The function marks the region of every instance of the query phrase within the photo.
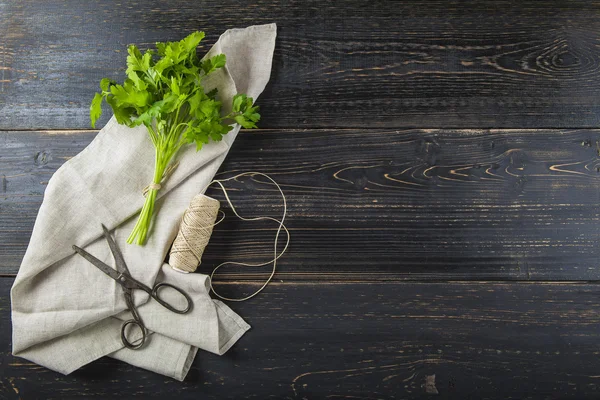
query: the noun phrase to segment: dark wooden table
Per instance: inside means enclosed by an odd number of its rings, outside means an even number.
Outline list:
[[[104,2],[0,0],[0,398],[9,398],[249,398],[456,398],[598,398],[600,394],[600,245],[600,10],[600,1],[403,1],[200,1]],[[219,174],[256,169],[274,176],[288,195],[292,242],[273,283],[256,299],[231,306],[254,327],[224,357],[201,352],[184,383],[104,358],[66,377],[11,355],[10,288],[23,257],[48,179],[64,161],[81,151],[98,132],[89,127],[88,105],[101,77],[121,79],[129,42],[147,48],[157,41],[176,40],[196,29],[206,30],[205,51],[225,29],[277,21],[278,33],[271,81],[260,99],[262,130],[242,131]],[[272,248],[272,228],[232,221],[216,230],[204,260],[203,273],[226,255],[229,259],[266,260]],[[277,215],[279,194],[254,181],[233,194],[243,213]],[[265,271],[230,270],[221,287],[238,294],[257,288]],[[100,128],[111,113],[106,108]]]

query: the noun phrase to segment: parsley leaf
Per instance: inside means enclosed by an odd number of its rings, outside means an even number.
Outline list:
[[[207,75],[219,68],[220,68],[224,67],[226,62],[226,58],[225,54],[219,54],[215,56],[210,58],[203,61],[201,65],[203,70],[205,73]]]
[[[95,128],[95,123],[96,121],[100,116],[102,112],[101,105],[103,98],[102,94],[100,93],[96,93],[91,103],[90,110],[90,116],[92,123],[92,128]]]

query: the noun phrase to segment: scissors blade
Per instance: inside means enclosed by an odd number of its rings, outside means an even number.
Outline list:
[[[73,245],[72,247],[74,251],[75,251],[83,257],[88,261],[114,280],[120,283],[119,279],[120,273],[113,268],[109,266],[78,246]]]
[[[106,240],[107,240],[112,253],[116,263],[117,271],[124,272],[128,275],[130,275],[128,268],[126,264],[123,256],[115,242],[110,234],[109,230],[102,223],[102,226]]]

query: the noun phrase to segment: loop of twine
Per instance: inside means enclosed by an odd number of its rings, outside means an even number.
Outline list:
[[[287,212],[287,204],[285,196],[280,186],[268,175],[258,172],[245,172],[225,179],[212,181],[202,189],[201,194],[211,185],[215,183],[219,185],[232,211],[240,220],[248,221],[270,220],[279,224],[275,235],[274,246],[274,257],[269,261],[262,263],[255,264],[232,261],[223,262],[215,267],[210,274],[210,288],[214,294],[222,300],[231,301],[245,301],[257,295],[269,284],[275,274],[277,261],[286,251],[290,242],[290,234],[284,223]],[[220,203],[218,201],[202,195],[198,195],[193,199],[191,204],[182,217],[180,229],[171,251],[169,263],[181,272],[194,272],[198,266],[202,255],[212,233],[212,229],[224,219],[225,215],[219,208]],[[266,216],[249,218],[241,216],[234,207],[223,183],[247,175],[253,176],[258,175],[265,177],[275,185],[281,194],[283,202],[283,214],[281,220]],[[228,298],[218,293],[213,286],[212,282],[215,274],[220,268],[226,265],[233,265],[253,267],[265,266],[272,263],[273,266],[269,276],[260,288],[250,295],[242,298]],[[278,239],[282,229],[286,232],[286,243],[281,252],[277,252]],[[222,217],[215,222],[218,212],[223,213]]]
[[[143,188],[142,193],[144,197],[147,197],[148,192],[153,189],[155,190],[159,190],[163,187],[162,186],[166,180],[175,170],[178,166],[179,165],[179,161],[177,160],[168,166],[162,174],[160,182],[158,183],[151,182],[150,184]]]

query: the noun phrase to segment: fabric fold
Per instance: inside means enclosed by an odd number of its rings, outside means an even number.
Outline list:
[[[180,217],[192,198],[211,181],[227,154],[239,130],[238,124],[219,142],[211,142],[197,153],[194,146],[184,147],[178,156],[179,165],[158,194],[155,217],[146,246],[126,245],[126,239],[136,222],[136,216],[143,204],[142,189],[151,181],[154,165],[154,149],[144,127],[129,128],[118,124],[113,116],[86,148],[59,168],[48,183],[27,250],[11,291],[13,334],[13,354],[66,374],[100,357],[107,355],[182,380],[198,348],[221,354],[250,327],[224,304],[210,298],[206,274],[180,275],[163,262],[176,235]],[[102,237],[101,222],[112,230],[133,277],[151,286],[157,279],[188,288],[194,300],[194,310],[191,316],[172,315],[139,291],[134,292],[134,300],[145,323],[153,333],[149,339],[154,344],[135,351],[124,349],[120,339],[120,318],[129,318],[120,286],[74,253],[70,245],[78,245],[110,265],[114,265],[110,251]],[[276,24],[267,24],[225,31],[206,56],[223,53],[228,57],[226,67],[215,72],[207,79],[206,88],[217,87],[225,110],[237,92],[245,93],[256,99],[269,81],[276,34]],[[181,346],[181,352],[165,350]]]

